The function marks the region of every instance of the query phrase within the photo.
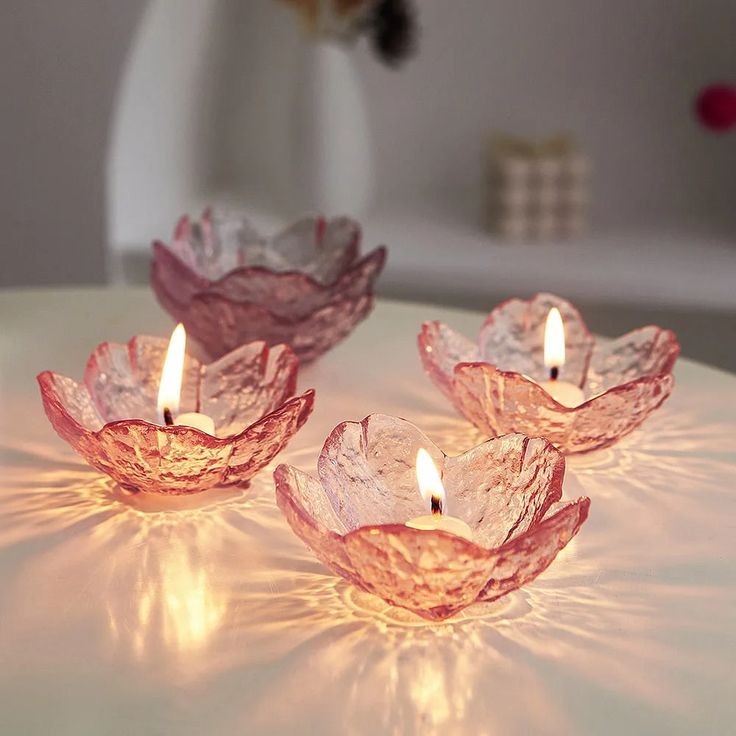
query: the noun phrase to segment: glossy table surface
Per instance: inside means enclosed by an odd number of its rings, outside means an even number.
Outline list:
[[[80,378],[87,355],[99,341],[125,341],[134,333],[167,334],[172,325],[145,290],[8,291],[0,294],[0,729],[2,734],[408,734],[726,734],[736,724],[736,487],[736,377],[684,360],[678,362],[675,394],[640,430],[610,449],[569,460],[564,495],[592,497],[591,517],[573,542],[536,582],[487,607],[472,607],[449,623],[430,625],[359,592],[329,574],[290,531],[275,505],[270,472],[261,473],[249,490],[223,490],[188,499],[161,499],[125,493],[87,466],[53,433],[43,414],[34,378],[44,368]],[[381,411],[417,422],[447,452],[458,453],[483,439],[444,402],[420,369],[414,338],[423,319],[442,319],[470,335],[477,331],[483,315],[438,307],[382,302],[348,340],[300,375],[300,387],[317,389],[317,409],[280,459],[312,472],[324,437],[337,422]]]

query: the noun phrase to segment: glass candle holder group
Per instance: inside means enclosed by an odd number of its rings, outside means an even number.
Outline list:
[[[673,332],[649,325],[599,345],[572,304],[549,293],[528,300],[512,299],[496,307],[486,319],[476,344],[440,322],[424,322],[418,338],[420,359],[428,375],[454,408],[490,438],[456,457],[447,457],[421,430],[405,420],[381,414],[339,424],[326,439],[317,463],[317,479],[290,465],[278,465],[274,474],[276,501],[290,527],[327,568],[362,589],[430,620],[446,619],[476,601],[492,601],[529,582],[546,569],[587,519],[590,500],[561,501],[566,455],[608,446],[640,425],[670,394],[679,346]],[[90,356],[80,382],[46,370],[38,376],[44,408],[53,428],[91,465],[127,489],[162,494],[198,493],[222,485],[245,485],[274,459],[309,418],[316,398],[312,390],[297,394],[298,363],[314,360],[351,332],[373,307],[373,287],[386,259],[385,247],[360,257],[360,227],[348,218],[305,217],[270,239],[259,234],[242,214],[206,211],[199,222],[181,218],[170,246],[156,241],[150,282],[161,304],[180,323],[171,340],[137,335],[126,345],[103,343]],[[186,353],[186,332],[196,340],[205,361]]]

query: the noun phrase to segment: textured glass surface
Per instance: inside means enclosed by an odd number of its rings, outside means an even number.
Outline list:
[[[369,314],[373,305],[373,286],[384,265],[387,250],[382,247],[360,259],[360,226],[348,218],[336,218],[328,221],[320,217],[303,218],[269,240],[258,234],[245,216],[237,212],[225,213],[207,210],[199,222],[191,222],[186,216],[179,221],[172,244],[154,243],[151,282],[160,303],[176,320],[184,323],[189,334],[197,340],[211,357],[218,357],[249,341],[261,338],[270,344],[289,343],[302,361],[313,360],[348,335],[357,324]]]
[[[295,532],[327,567],[363,589],[429,619],[446,619],[472,602],[494,600],[538,576],[570,540],[587,517],[589,501],[586,497],[567,503],[559,503],[564,473],[564,456],[544,439],[532,439],[518,434],[493,439],[457,457],[448,457],[408,421],[385,415],[373,415],[360,422],[347,422],[337,426],[326,440],[318,464],[319,481],[291,466],[280,465],[275,472],[277,502]],[[405,526],[406,521],[428,512],[418,490],[415,475],[415,457],[420,446],[429,451],[441,473],[447,494],[446,512],[464,520],[473,531],[473,542],[441,531],[421,531]]]
[[[528,301],[516,299],[503,303],[493,311],[484,324],[478,347],[440,322],[424,323],[419,338],[419,350],[425,369],[433,381],[463,415],[489,436],[518,432],[531,436],[544,436],[566,453],[583,452],[610,445],[635,428],[671,394],[674,381],[671,373],[680,349],[674,332],[654,326],[643,327],[602,345],[597,345],[576,310],[564,300],[549,294],[541,294]],[[566,363],[561,369],[559,379],[575,384],[583,390],[586,401],[577,407],[566,407],[554,400],[536,381],[546,380],[548,376],[543,360],[544,325],[550,306],[557,306],[562,313],[566,336]]]
[[[270,348],[263,342],[250,343],[206,366],[187,355],[179,413],[198,411],[213,417],[218,437],[185,426],[160,426],[156,408],[159,381],[168,339],[139,336],[124,345],[105,342],[94,351],[88,362],[82,384],[47,370],[38,376],[44,408],[54,428],[89,464],[110,476],[122,486],[144,491],[172,494],[196,493],[218,485],[245,483],[281,450],[311,414],[314,396],[312,390],[294,398],[299,359],[284,344]]]

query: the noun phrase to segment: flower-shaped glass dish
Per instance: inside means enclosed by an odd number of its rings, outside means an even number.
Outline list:
[[[513,435],[492,439],[457,457],[448,457],[419,430],[404,419],[383,415],[371,415],[361,422],[346,422],[337,426],[326,440],[318,462],[319,481],[293,467],[281,464],[275,471],[277,501],[293,530],[328,568],[364,590],[429,619],[445,619],[476,601],[491,601],[513,591],[541,574],[587,519],[589,500],[584,497],[569,503],[559,503],[564,473],[564,456],[545,440]],[[415,460],[419,447],[428,450],[443,478],[450,514],[469,524],[473,541],[439,530],[420,530],[406,526],[407,521],[428,512],[416,485]]]
[[[313,407],[313,390],[293,398],[299,361],[287,346],[268,347],[263,341],[246,344],[214,363],[205,366],[187,355],[181,395],[181,412],[204,412],[214,419],[217,437],[187,426],[162,426],[157,415],[157,395],[162,367],[168,344],[166,339],[138,336],[125,345],[103,342],[89,357],[82,383],[46,370],[38,376],[45,411],[54,428],[88,463],[128,489],[169,494],[197,493],[219,485],[245,484],[275,457],[307,419]]]
[[[428,322],[423,325],[418,340],[422,362],[431,379],[461,413],[487,435],[494,436],[512,432],[545,437],[566,453],[585,452],[610,445],[640,425],[671,393],[674,383],[672,372],[680,348],[674,332],[655,326],[643,327],[598,345],[577,310],[569,302],[550,294],[538,294],[528,301],[512,299],[497,306],[485,320],[478,346],[440,322]],[[586,400],[575,408],[558,403],[538,382],[549,379],[549,369],[544,366],[543,353],[545,322],[551,307],[558,307],[564,322],[567,360],[561,368],[559,378],[581,388]]]
[[[345,338],[372,309],[374,283],[383,268],[386,256],[386,247],[380,247],[364,257],[360,257],[361,232],[358,223],[346,218],[305,217],[268,240],[256,232],[243,214],[206,210],[198,223],[185,216],[178,222],[172,245],[154,242],[151,282],[160,304],[197,340],[211,358],[216,358],[251,340],[262,339],[271,344],[288,343],[303,362],[311,361]]]

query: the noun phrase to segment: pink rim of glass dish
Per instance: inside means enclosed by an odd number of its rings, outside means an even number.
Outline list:
[[[106,474],[123,487],[152,493],[173,494],[194,494],[220,485],[245,484],[277,455],[309,417],[313,407],[314,391],[294,397],[299,361],[287,346],[270,347],[261,341],[246,344],[208,366],[187,355],[181,398],[181,412],[200,411],[214,418],[217,437],[187,426],[162,426],[157,415],[157,395],[161,371],[169,340],[137,335],[127,345],[103,343],[90,355],[82,382],[48,371],[39,374],[38,379],[45,411],[56,432],[93,467]]]
[[[314,360],[347,336],[372,311],[374,285],[385,264],[386,248],[381,246],[364,257],[360,256],[361,229],[357,223],[347,218],[304,217],[271,238],[265,238],[254,229],[245,215],[207,209],[198,223],[182,216],[170,245],[158,241],[153,244],[152,287],[161,305],[176,321],[184,324],[189,335],[199,343],[210,358],[216,358],[251,340],[261,339],[272,345],[283,343],[290,345],[302,363]]]
[[[319,480],[291,466],[281,464],[275,472],[277,502],[293,530],[327,568],[362,589],[430,620],[443,620],[477,601],[493,601],[529,582],[545,570],[587,519],[590,500],[584,497],[560,504],[565,465],[564,456],[544,439],[513,435],[492,439],[457,457],[448,457],[415,426],[400,418],[376,414],[358,422],[346,422],[337,426],[327,438],[318,461]],[[405,526],[407,520],[427,512],[415,478],[415,459],[418,448],[427,449],[441,473],[447,494],[449,513],[465,521],[472,529],[473,541],[440,530],[422,531]]]
[[[636,428],[669,397],[674,385],[672,371],[680,349],[675,333],[653,325],[642,327],[615,339],[598,344],[574,306],[559,297],[549,294],[538,294],[529,300],[511,299],[501,304],[490,313],[481,330],[479,343],[475,344],[441,322],[424,322],[418,338],[420,356],[429,377],[460,413],[489,437],[515,432],[545,437],[566,453],[586,452],[611,445]],[[560,370],[560,378],[581,388],[586,398],[582,404],[571,408],[558,403],[537,383],[550,377],[543,361],[544,325],[551,306],[561,311],[565,327],[567,360]]]

